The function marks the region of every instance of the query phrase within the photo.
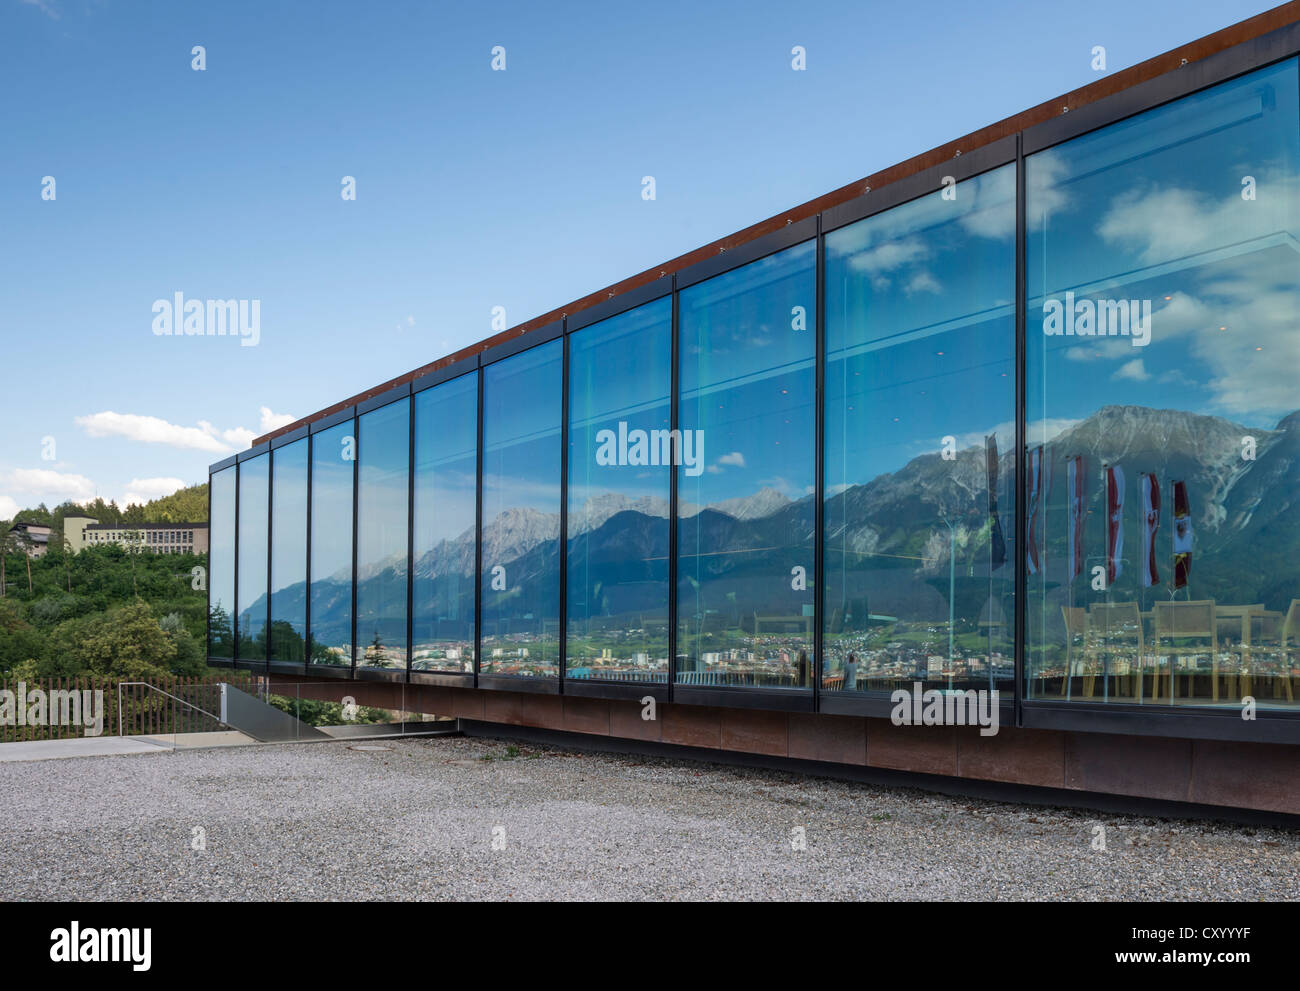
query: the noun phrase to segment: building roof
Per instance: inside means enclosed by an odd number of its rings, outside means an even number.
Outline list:
[[[208,529],[208,523],[93,523],[85,529]]]

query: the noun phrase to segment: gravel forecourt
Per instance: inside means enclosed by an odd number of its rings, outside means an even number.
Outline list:
[[[1300,897],[1300,832],[1211,822],[1172,820],[1006,804],[770,771],[457,737],[232,748],[0,764],[0,898],[7,900],[576,900],[1111,900],[1294,900]],[[1098,825],[1105,828],[1106,850],[1093,849]]]

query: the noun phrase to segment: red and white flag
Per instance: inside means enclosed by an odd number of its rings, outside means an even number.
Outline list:
[[[1173,533],[1174,573],[1174,586],[1176,590],[1187,586],[1192,562],[1193,538],[1192,520],[1188,495],[1185,481],[1178,480],[1173,483],[1174,504],[1173,513],[1174,524]]]
[[[1084,565],[1084,546],[1086,467],[1084,456],[1075,456],[1068,459],[1068,480],[1067,503],[1069,523],[1069,576],[1067,580],[1072,580],[1082,573]]]
[[[1027,499],[1028,513],[1028,524],[1026,545],[1027,551],[1027,567],[1029,575],[1038,573],[1040,566],[1037,532],[1039,507],[1042,491],[1042,470],[1043,448],[1041,444],[1030,452],[1027,465],[1028,473],[1028,495]]]
[[[1152,587],[1159,584],[1160,578],[1157,563],[1156,536],[1160,525],[1161,505],[1161,498],[1159,482],[1154,474],[1147,473],[1141,476],[1141,483],[1143,502],[1143,560],[1142,587]]]
[[[1107,467],[1107,585],[1111,584],[1122,574],[1123,530],[1124,475],[1120,466]]]

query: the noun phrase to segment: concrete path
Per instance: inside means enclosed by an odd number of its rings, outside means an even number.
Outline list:
[[[0,762],[30,761],[79,757],[124,755],[147,753],[163,753],[171,750],[170,743],[162,743],[161,738],[151,741],[142,738],[101,736],[58,740],[13,742],[0,744]]]

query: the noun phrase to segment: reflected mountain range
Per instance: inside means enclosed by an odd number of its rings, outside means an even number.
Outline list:
[[[1082,454],[1087,460],[1085,543],[1090,564],[1105,554],[1105,464],[1122,465],[1127,476],[1125,570],[1120,582],[1133,589],[1139,579],[1139,473],[1154,472],[1167,493],[1157,542],[1163,553],[1171,545],[1173,480],[1187,482],[1195,533],[1192,597],[1264,604],[1283,609],[1300,591],[1300,525],[1296,497],[1300,484],[1300,410],[1287,415],[1271,430],[1250,429],[1223,418],[1184,411],[1108,405],[1045,444],[1053,468],[1046,523],[1046,586],[1061,585],[1066,577],[1066,459]],[[904,608],[907,585],[946,583],[953,549],[961,575],[1010,578],[1018,545],[1014,523],[1014,459],[1009,452],[1000,458],[1002,526],[1010,549],[1006,563],[991,569],[984,448],[981,444],[945,461],[938,451],[917,456],[901,468],[827,496],[827,566],[894,573],[892,594],[885,583],[873,612]],[[667,575],[668,501],[604,494],[589,500],[582,511],[571,514],[573,567],[581,565],[586,583],[622,588],[616,611],[660,610],[658,583]],[[814,527],[814,496],[793,500],[767,487],[749,496],[701,508],[683,506],[691,541],[718,551],[683,564],[682,579],[735,581],[743,589],[771,577],[773,554],[743,552],[807,546]],[[511,508],[486,524],[482,565],[506,567],[509,594],[521,597],[520,610],[554,600],[554,588],[531,588],[554,580],[560,515]],[[467,597],[472,594],[475,559],[472,529],[418,557],[416,579],[453,579]],[[317,615],[327,615],[336,590],[340,607],[349,598],[345,576],[317,582]],[[275,606],[291,614],[303,606],[300,584],[275,594]],[[393,577],[405,564],[399,557],[360,574],[360,583]],[[1243,457],[1245,437],[1254,437],[1254,460]],[[1162,558],[1161,579],[1172,577],[1172,563]],[[637,582],[644,582],[646,602],[638,602]]]

